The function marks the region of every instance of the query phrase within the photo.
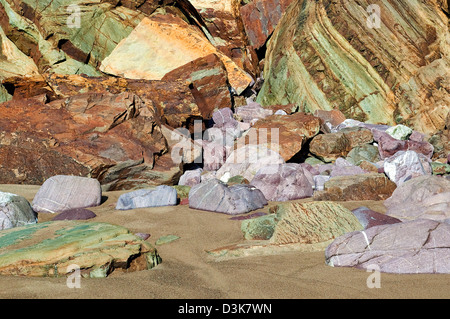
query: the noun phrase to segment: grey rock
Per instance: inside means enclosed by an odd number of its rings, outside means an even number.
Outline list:
[[[30,224],[35,224],[37,221],[37,217],[30,204],[24,197],[17,195],[5,192],[0,192],[0,230],[23,226]]]
[[[307,169],[302,167],[301,164],[289,163],[287,164],[278,164],[265,166],[260,169],[254,177],[251,184],[260,190],[268,201],[285,201],[299,199],[313,196],[313,187],[314,183],[313,176]]]
[[[450,225],[427,219],[419,219],[412,221],[372,227],[362,231],[350,232],[339,237],[330,244],[325,251],[326,263],[331,266],[338,267],[354,267],[362,269],[373,269],[377,267],[381,272],[402,274],[423,273],[450,273]]]
[[[229,186],[217,179],[212,179],[192,187],[189,196],[189,207],[195,209],[223,213],[232,215],[243,214],[258,209],[260,209],[267,205],[267,201],[261,191],[250,185],[245,185],[241,184],[237,185]]]
[[[45,213],[55,213],[64,211],[69,209],[93,207],[101,204],[102,192],[100,184],[96,179],[76,176],[58,175],[47,179],[39,189],[32,202],[33,211]]]
[[[203,171],[203,169],[199,168],[197,169],[184,171],[186,172],[181,176],[179,180],[178,185],[185,186],[191,186],[191,187],[200,183],[201,181],[201,175]]]
[[[161,185],[153,189],[143,189],[123,194],[120,196],[116,205],[116,209],[121,210],[126,210],[138,208],[156,207],[167,206],[173,206],[177,204],[177,192],[175,188],[165,185]]]

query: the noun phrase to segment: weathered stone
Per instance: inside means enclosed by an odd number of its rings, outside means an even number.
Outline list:
[[[216,179],[212,179],[210,180],[192,187],[189,196],[189,207],[195,209],[210,211],[234,215],[247,213],[254,210],[262,208],[267,205],[267,201],[261,191],[250,185],[236,185],[228,187],[226,184]]]
[[[440,221],[444,221],[450,217],[450,180],[436,176],[420,176],[405,182],[396,189],[391,196],[383,203],[387,208],[386,214],[404,221],[422,218],[432,219]]]
[[[180,128],[174,129],[170,127],[165,125],[161,125],[161,132],[166,140],[168,145],[168,151],[170,152],[172,160],[177,163],[190,164],[196,162],[201,162],[202,154],[202,144],[197,141],[191,139],[188,128]]]
[[[75,176],[61,175],[57,175],[46,180],[39,189],[32,202],[33,211],[47,213],[52,213],[61,212],[70,209],[93,207],[100,205],[102,197],[102,190],[100,184],[97,179]]]
[[[278,220],[273,235],[270,240],[272,244],[279,244],[300,243],[309,244],[330,241],[346,233],[363,229],[358,220],[350,211],[339,204],[330,202],[309,202],[307,203],[286,203],[280,204],[271,209],[271,212],[277,215]]]
[[[338,109],[334,109],[330,111],[322,110],[319,109],[314,111],[314,116],[318,117],[323,121],[322,130],[325,133],[330,133],[332,127],[336,127],[337,126],[346,120],[346,118],[344,114],[339,110]]]
[[[30,224],[33,224],[37,222],[37,217],[30,204],[24,197],[9,193],[5,192],[0,192],[0,230],[3,230],[15,227],[18,227]]]
[[[384,200],[391,196],[396,188],[396,184],[388,179],[384,174],[369,173],[369,174],[338,176],[332,178],[324,184],[324,191],[315,192],[314,196],[314,200],[348,201],[371,200]]]
[[[360,207],[351,211],[358,219],[362,226],[366,229],[372,227],[381,225],[392,224],[402,222],[399,219],[383,214],[377,212],[370,209],[366,207]]]
[[[72,209],[66,210],[60,213],[52,219],[52,221],[71,220],[86,220],[94,218],[97,216],[95,213],[90,210],[83,208],[76,208]]]
[[[236,175],[238,176],[234,176],[228,179],[227,184],[229,186],[240,184],[250,184],[249,181],[242,176]]]
[[[313,196],[313,188],[314,182],[312,174],[308,170],[303,168],[300,164],[289,163],[287,164],[277,164],[265,166],[258,170],[258,171],[250,183],[260,190],[268,201],[285,201],[299,199]]]
[[[205,171],[213,171],[217,170],[225,163],[227,156],[227,148],[221,142],[209,141],[203,141],[203,167]]]
[[[176,240],[180,239],[180,237],[175,235],[168,235],[158,238],[158,239],[155,244],[156,245],[162,245],[170,243]]]
[[[347,155],[346,160],[351,163],[355,165],[359,165],[362,161],[366,161],[374,163],[378,162],[380,159],[378,147],[370,144],[365,144],[363,145],[354,147]]]
[[[434,162],[429,163],[431,164],[432,170],[434,175],[441,175],[450,174],[450,165],[446,163]]]
[[[177,191],[172,187],[165,185],[161,185],[153,189],[143,189],[123,194],[119,198],[116,205],[116,209],[121,210],[126,210],[138,208],[156,207],[167,206],[173,206],[177,204]]]
[[[417,152],[422,154],[430,158],[432,157],[434,150],[433,145],[427,142],[423,141],[424,142],[413,141],[405,140],[407,141],[399,140],[395,139],[385,132],[377,130],[372,130],[374,139],[378,144],[379,153],[381,158],[384,159],[389,157],[400,151],[405,151],[409,150]]]
[[[372,227],[363,231],[357,231],[346,234],[338,238],[326,248],[325,255],[327,264],[334,267],[352,267],[370,270],[376,269],[384,273],[408,274],[421,273],[450,273],[450,235],[450,225],[420,218],[419,220]]]
[[[384,171],[387,176],[398,185],[400,185],[410,178],[414,178],[418,176],[427,175],[432,175],[432,168],[429,159],[422,154],[417,153],[413,151],[399,151],[394,155],[390,157],[385,159],[384,164]]]
[[[286,162],[296,155],[302,148],[306,141],[319,133],[320,127],[320,120],[312,115],[299,112],[291,115],[272,115],[257,121],[255,125],[240,138],[236,142],[238,148],[248,144],[256,144],[264,146],[280,154]]]
[[[276,225],[278,221],[277,214],[268,214],[260,217],[243,220],[241,224],[241,231],[243,232],[245,240],[269,240],[273,235],[274,230]]]
[[[326,162],[330,162],[340,157],[344,157],[348,155],[352,148],[349,141],[347,137],[344,133],[331,133],[329,134],[320,134],[313,138],[310,144],[310,152],[322,160]]]
[[[435,2],[428,2],[401,4],[392,0],[379,6],[384,17],[379,28],[368,22],[368,13],[362,12],[372,4],[370,0],[326,1],[298,1],[289,6],[279,23],[268,44],[264,68],[264,83],[256,101],[263,105],[295,103],[307,111],[340,109],[346,117],[368,123],[403,124],[426,134],[444,129],[449,104],[448,81],[444,80],[450,69],[449,54],[447,47],[448,32],[447,19]],[[399,28],[392,27],[393,20]]]
[[[342,176],[351,175],[356,175],[368,173],[365,171],[360,167],[352,164],[340,156],[331,167],[330,177]]]
[[[263,146],[257,145],[247,145],[231,152],[223,166],[218,170],[216,175],[219,179],[228,172],[231,177],[239,175],[242,176],[251,182],[258,170],[262,167],[272,164],[281,164],[285,163],[284,159],[280,155],[280,154]]]
[[[52,221],[19,227],[0,232],[0,274],[5,275],[31,276],[38,277],[55,277],[68,275],[74,270],[71,265],[78,265],[82,277],[105,277],[114,271],[134,271],[150,269],[161,263],[161,259],[155,249],[147,242],[134,235],[127,229],[120,226],[103,223],[68,221]]]

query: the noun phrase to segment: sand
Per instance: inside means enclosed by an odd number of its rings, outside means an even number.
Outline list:
[[[0,276],[0,298],[14,298],[111,299],[258,299],[350,298],[354,299],[397,298],[450,298],[450,275],[432,274],[404,275],[380,274],[380,288],[368,288],[367,279],[373,273],[351,268],[335,268],[325,265],[324,252],[290,252],[274,255],[239,258],[216,262],[206,251],[232,244],[244,242],[240,227],[240,221],[232,219],[227,215],[190,209],[186,206],[140,209],[125,211],[116,211],[114,207],[118,197],[122,192],[109,192],[104,194],[107,198],[100,207],[91,208],[98,216],[90,221],[104,222],[125,226],[133,232],[151,233],[149,240],[154,245],[159,237],[167,235],[180,236],[178,240],[162,245],[156,246],[163,262],[154,269],[144,271],[125,273],[114,273],[107,278],[93,279],[81,278],[81,288],[67,288],[66,278],[37,278],[6,276]],[[0,190],[22,195],[31,202],[39,187],[19,185],[0,185]],[[386,212],[382,202],[369,202],[343,202],[350,210],[363,205],[381,212]],[[39,214],[39,222],[51,220],[55,215],[46,214]],[[260,211],[268,211],[271,204]]]

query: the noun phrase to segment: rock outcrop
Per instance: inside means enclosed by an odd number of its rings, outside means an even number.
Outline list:
[[[424,133],[431,133],[444,128],[450,104],[448,75],[450,68],[448,18],[434,1],[401,3],[393,0],[377,4],[382,14],[377,16],[370,1],[335,1],[327,0],[311,1],[301,0],[293,3],[286,11],[268,43],[264,73],[265,81],[257,101],[263,105],[296,103],[305,111],[340,109],[347,118],[357,119],[364,122],[390,124],[401,123]]]

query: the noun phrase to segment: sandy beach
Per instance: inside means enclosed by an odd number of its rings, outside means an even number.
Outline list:
[[[153,245],[159,237],[167,235],[177,235],[179,239],[170,243],[156,246],[163,262],[151,270],[127,273],[112,273],[109,277],[100,279],[81,279],[81,288],[67,288],[65,277],[57,278],[39,278],[0,276],[0,298],[81,299],[241,299],[270,299],[337,298],[341,299],[412,298],[450,298],[450,275],[407,275],[381,274],[380,280],[381,288],[368,288],[367,280],[371,273],[356,269],[346,268],[335,268],[325,265],[324,252],[291,252],[274,255],[239,258],[217,262],[206,251],[232,244],[244,242],[239,220],[231,220],[229,215],[190,209],[188,206],[180,206],[119,211],[114,209],[117,199],[124,192],[107,192],[102,206],[91,208],[98,215],[93,221],[121,225],[133,232],[151,233],[149,240]],[[40,186],[8,185],[0,185],[0,191],[12,192],[25,197],[31,202]],[[343,202],[347,208],[352,209],[363,205],[382,212],[384,208],[382,202]],[[51,220],[55,215],[46,214],[39,214],[39,222]],[[260,211],[268,211],[273,202]]]

